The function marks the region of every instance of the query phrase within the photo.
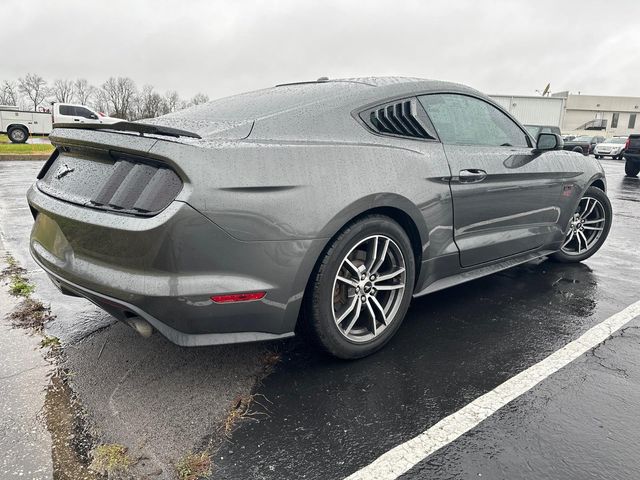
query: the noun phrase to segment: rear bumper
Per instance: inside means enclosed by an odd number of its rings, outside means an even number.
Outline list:
[[[119,320],[126,323],[129,318],[139,316],[148,322],[165,337],[176,345],[188,347],[240,343],[275,340],[294,336],[293,332],[278,334],[263,332],[202,333],[196,334],[185,333],[172,327],[138,307],[132,304],[99,293],[71,283],[48,270],[34,254],[36,261],[49,276],[54,285],[64,294],[84,297]]]
[[[55,199],[32,187],[28,194],[28,200],[36,218],[30,241],[30,250],[34,259],[63,291],[85,297],[120,320],[137,315],[146,320],[171,341],[179,345],[190,346],[265,340],[292,336],[306,284],[303,261],[319,242],[312,240],[296,240],[261,242],[243,242],[236,240],[186,203],[175,201],[157,216],[144,218],[119,215],[85,208]],[[213,294],[237,293],[262,290],[267,294],[260,300],[240,303],[218,304],[210,300]]]

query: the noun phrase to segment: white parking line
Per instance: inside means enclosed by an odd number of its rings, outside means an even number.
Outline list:
[[[593,327],[578,338],[534,365],[523,371],[434,425],[419,435],[395,447],[382,455],[368,465],[349,476],[346,480],[378,480],[395,479],[441,448],[452,442],[482,422],[498,410],[525,393],[542,381],[605,340],[636,317],[640,316],[640,300]]]

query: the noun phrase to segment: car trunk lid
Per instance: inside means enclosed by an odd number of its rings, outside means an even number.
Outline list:
[[[129,134],[100,131],[73,130],[57,129],[51,138],[56,149],[39,174],[36,184],[37,188],[44,193],[55,198],[82,206],[124,214],[151,216],[157,214],[169,205],[179,194],[183,186],[183,181],[173,167],[160,159],[149,156],[148,152],[158,140]]]

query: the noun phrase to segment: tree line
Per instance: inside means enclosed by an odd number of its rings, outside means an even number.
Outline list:
[[[93,107],[94,109],[107,115],[128,120],[135,120],[155,117],[209,101],[209,97],[202,92],[187,100],[181,98],[177,91],[172,90],[162,94],[158,92],[150,85],[144,85],[140,90],[130,77],[111,77],[99,86],[92,85],[85,79],[56,79],[51,84],[38,74],[30,73],[15,80],[3,80],[0,84],[0,105],[10,105],[30,110],[49,109],[52,102],[69,103],[76,103]]]

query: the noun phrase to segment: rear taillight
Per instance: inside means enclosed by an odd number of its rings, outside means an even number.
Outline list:
[[[629,148],[630,144],[630,137],[628,137],[624,147],[625,150]]]
[[[245,293],[231,294],[219,295],[215,295],[210,298],[216,303],[227,303],[242,302],[260,300],[265,296],[265,292],[249,292]]]

